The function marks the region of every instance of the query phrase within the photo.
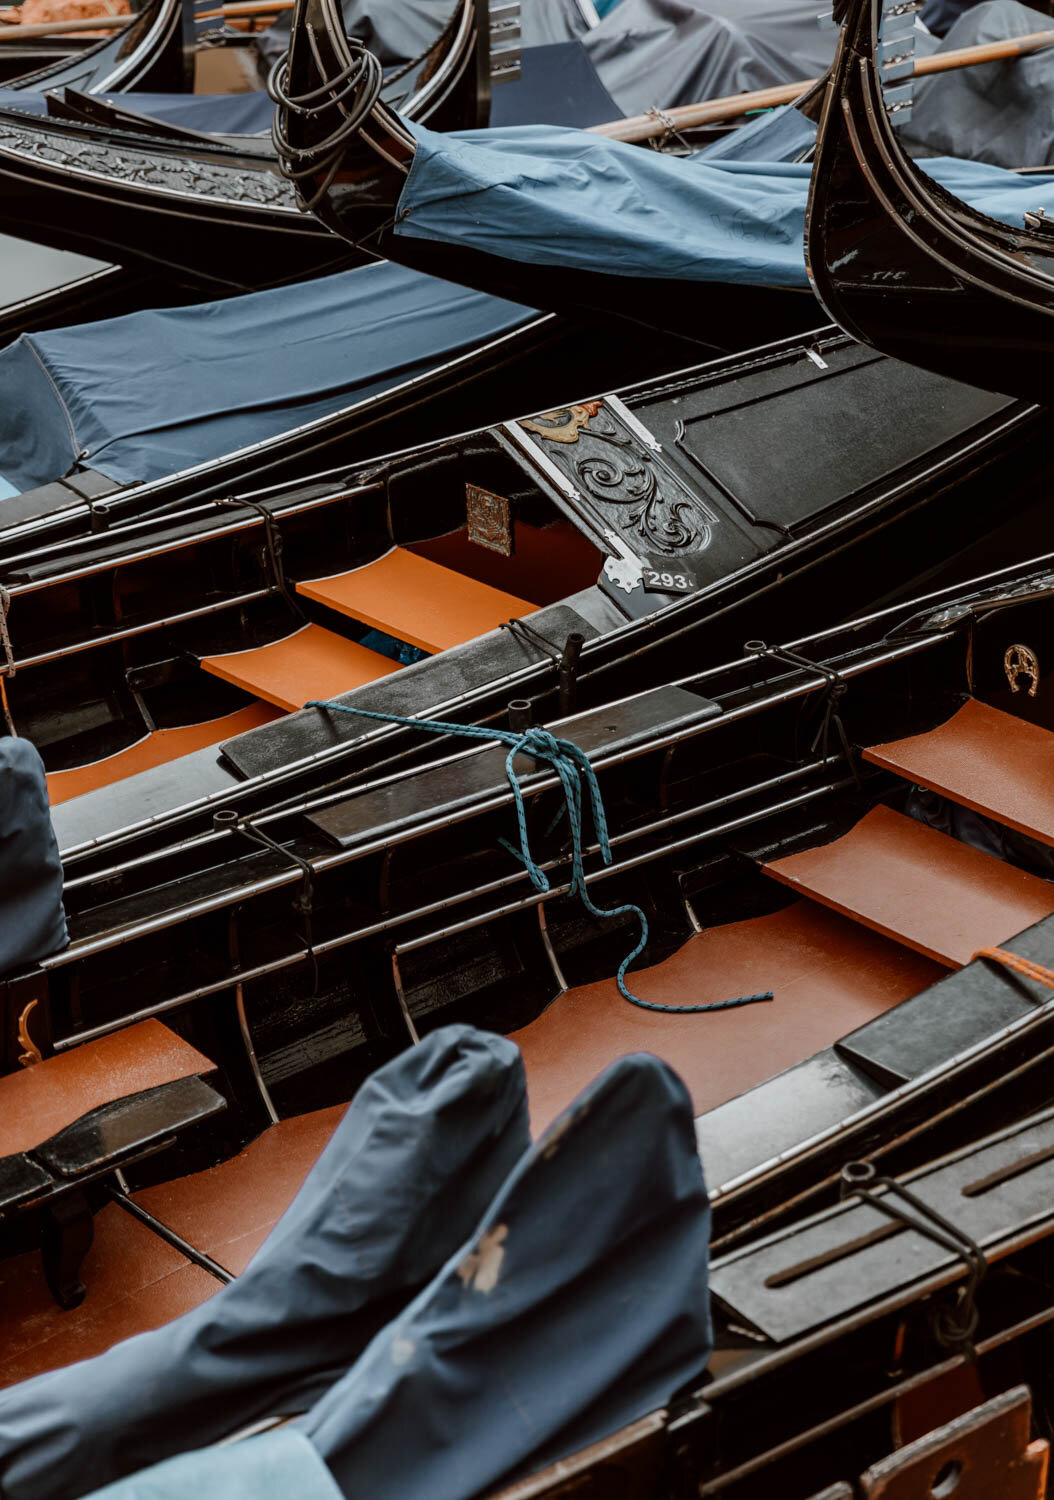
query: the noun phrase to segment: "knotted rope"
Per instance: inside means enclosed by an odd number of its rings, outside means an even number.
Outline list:
[[[570,827],[572,875],[569,894],[579,898],[585,910],[596,919],[607,920],[624,915],[636,915],[640,926],[640,941],[621,961],[615,978],[621,995],[632,1004],[646,1010],[674,1013],[697,1013],[730,1009],[774,998],[772,992],[701,1004],[678,1006],[647,1001],[629,991],[625,979],[628,968],[647,946],[649,929],[645,912],[633,902],[607,908],[598,907],[589,894],[585,875],[582,838],[584,801],[587,795],[596,838],[604,865],[613,863],[605,810],[596,774],[585,752],[571,740],[560,739],[541,727],[531,727],[521,732],[371,711],[332,701],[312,700],[303,706],[352,715],[436,734],[447,734],[506,745],[505,772],[513,796],[519,840],[518,855],[534,888],[544,894],[551,889],[549,880],[532,855],[529,844],[524,797],[514,762],[520,753],[550,765],[560,780]]]

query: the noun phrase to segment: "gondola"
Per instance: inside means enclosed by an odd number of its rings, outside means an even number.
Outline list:
[[[69,35],[5,41],[0,48],[0,98],[7,98],[8,92],[41,91],[67,86],[89,92],[131,89],[177,91],[192,86],[194,34],[192,10],[180,0],[149,0],[133,13],[126,27],[103,36],[79,39]]]
[[[743,177],[706,158],[642,151],[616,140],[560,130],[463,132],[441,137],[404,122],[365,84],[357,91],[354,111],[343,115],[333,102],[335,81],[363,62],[365,51],[343,35],[330,0],[298,0],[287,67],[276,75],[275,137],[283,172],[297,184],[300,203],[352,244],[500,296],[518,295],[541,307],[633,321],[664,330],[704,334],[715,318],[742,316],[748,307],[774,305],[808,284],[799,252],[809,168],[756,162]],[[1015,213],[1019,201],[1030,202],[1018,176],[994,168],[967,187],[973,203],[990,203],[994,181]],[[964,165],[948,157],[932,166],[941,181],[959,181]],[[329,98],[327,109],[315,109],[318,97]]]
[[[935,371],[951,372],[979,387],[1047,399],[1046,363],[1054,324],[1054,260],[1050,226],[1041,190],[1016,226],[980,214],[937,184],[904,150],[898,138],[898,121],[909,119],[911,82],[903,82],[882,47],[893,57],[903,28],[903,6],[853,2],[846,7],[845,24],[824,107],[808,214],[807,255],[815,292],[830,314],[853,336],[895,356]]]
[[[128,896],[145,871],[142,848],[93,873],[109,903],[78,933],[81,880],[68,884],[75,948],[99,958],[119,934],[126,956],[42,1007],[39,968],[7,982],[11,1044],[46,1056],[4,1083],[37,1103],[16,1116],[29,1145],[5,1158],[9,1282],[19,1308],[1,1375],[7,1382],[105,1348],[113,1338],[113,1296],[92,1281],[107,1266],[119,1273],[123,1333],[200,1304],[261,1243],[339,1123],[336,1106],[382,1063],[436,1045],[454,1020],[509,1033],[523,1057],[538,1152],[553,1151],[590,1112],[564,1113],[605,1064],[635,1050],[669,1058],[687,1085],[709,1192],[715,1349],[706,1381],[512,1490],[515,1495],[564,1494],[567,1483],[627,1484],[626,1494],[760,1496],[777,1480],[790,1500],[846,1495],[863,1470],[899,1474],[900,1493],[922,1500],[948,1466],[986,1463],[1019,1469],[1023,1497],[1042,1497],[1043,1446],[1030,1446],[1028,1380],[1040,1425],[1048,1392],[1050,1115],[1054,902],[1047,879],[1054,830],[1041,776],[1050,756],[1050,689],[1041,661],[1054,590],[1050,556],[898,603],[802,640],[750,643],[737,659],[548,723],[589,756],[607,813],[610,865],[585,831],[580,881],[599,917],[568,889],[573,829],[545,742],[529,730],[397,774],[319,786],[318,795],[172,846],[184,869],[212,870],[183,932],[182,979],[199,969],[183,1021],[156,938],[188,892],[186,872],[168,885],[168,915]],[[221,1024],[223,946],[233,942],[245,1036],[265,1037],[252,991],[274,982],[272,1019],[312,1062],[303,1100],[222,1167],[172,1178],[217,1148],[236,1030]],[[529,838],[522,851],[551,881],[541,890],[501,843],[516,828],[504,758],[518,743]],[[626,998],[608,975],[637,940],[642,909],[649,919],[648,967],[625,972]],[[52,1310],[35,1245],[42,1212],[53,1216],[43,1264],[72,1311]],[[281,1091],[273,1053],[256,1083],[273,1108]],[[105,990],[112,1017],[92,1033],[84,1023]],[[218,886],[240,865],[229,919]],[[127,1013],[147,975],[149,1006]],[[335,986],[341,1002],[326,1018],[323,997]],[[679,1017],[660,1007],[719,1006]],[[85,1259],[95,1209],[100,1243]]]
[[[866,592],[886,591],[944,561],[952,517],[961,550],[998,528],[1006,515],[1003,488],[992,476],[1028,475],[1018,506],[1044,483],[1047,424],[1036,410],[899,368],[828,330],[548,414],[520,419],[294,483],[199,499],[129,518],[110,511],[107,493],[81,495],[81,506],[106,529],[45,545],[40,532],[10,530],[0,560],[9,655],[4,675],[9,726],[42,748],[55,802],[70,800],[64,848],[80,843],[72,824],[90,817],[135,822],[126,777],[155,766],[175,801],[194,800],[197,758],[184,770],[180,756],[296,710],[305,700],[358,686],[379,700],[412,692],[416,711],[444,704],[453,686],[487,718],[521,666],[543,682],[570,631],[587,637],[586,662],[601,656],[608,681],[635,680],[640,637],[662,657],[677,653],[664,639],[690,627],[698,651],[715,661],[736,641],[742,619],[819,623],[850,611]],[[271,750],[239,769],[274,769],[320,749],[313,715],[295,716],[276,730]],[[832,401],[841,414],[836,447],[825,456],[825,485],[817,486],[815,442],[788,451],[785,435]],[[216,763],[200,787],[238,786]],[[529,620],[523,639],[507,632],[514,616]],[[112,787],[85,801],[78,793]]]
[[[216,135],[152,118],[123,101],[116,103],[68,86],[48,100],[55,117],[40,117],[14,105],[0,111],[0,177],[5,201],[5,229],[41,242],[166,273],[204,287],[241,289],[278,284],[349,262],[347,248],[297,212],[291,188],[280,177],[269,141],[254,135]],[[485,18],[478,24],[476,0],[454,0],[450,23],[430,52],[409,72],[396,69],[388,83],[378,79],[382,91],[399,98],[406,112],[441,129],[478,124],[488,108],[491,32]]]

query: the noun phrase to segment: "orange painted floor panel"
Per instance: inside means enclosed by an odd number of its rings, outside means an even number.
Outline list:
[[[328,699],[399,670],[399,663],[312,623],[288,637],[255,649],[202,659],[202,668],[291,713],[313,699]]]
[[[1001,944],[1054,911],[1054,885],[883,806],[875,807],[839,840],[765,865],[766,874],[951,968],[965,964],[980,947]]]
[[[495,629],[503,621],[533,612],[537,606],[398,547],[377,561],[344,574],[297,583],[296,588],[300,594],[433,654]]]
[[[557,998],[540,1017],[512,1036],[525,1056],[533,1129],[540,1132],[598,1072],[621,1055],[640,1050],[665,1058],[680,1074],[691,1092],[696,1114],[712,1109],[807,1057],[942,977],[945,971],[936,964],[820,906],[802,900],[776,913],[701,932],[662,964],[629,975],[629,986],[644,999],[667,1004],[704,1003],[773,989],[774,1001],[727,1011],[681,1016],[640,1010],[622,998],[613,979],[574,988]]]
[[[84,766],[47,774],[47,782],[50,802],[52,806],[144,771],[249,731],[280,716],[279,711],[268,703],[254,703],[224,717],[199,724],[158,730],[116,754]]]
[[[1054,733],[971,699],[948,721],[925,734],[871,747],[863,752],[864,758],[1047,844],[1054,845]]]
[[[210,1072],[214,1066],[208,1058],[156,1019],[149,1019],[0,1078],[0,1157],[31,1149],[100,1105],[189,1076]],[[31,1012],[26,1023],[32,1037],[33,1019]]]
[[[96,1236],[81,1273],[89,1292],[81,1307],[63,1313],[49,1297],[37,1252],[0,1262],[0,1324],[5,1332],[0,1354],[0,1387],[99,1353],[121,1339],[165,1323],[202,1302],[219,1290],[219,1283],[112,1204],[95,1216]],[[235,1158],[217,1168],[136,1194],[137,1200],[236,1274],[242,1270],[290,1202],[343,1116],[344,1105],[283,1122],[269,1130]]]

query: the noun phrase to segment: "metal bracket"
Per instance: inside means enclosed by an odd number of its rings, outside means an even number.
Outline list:
[[[490,72],[492,85],[517,80],[521,75],[521,20],[519,0],[504,0],[504,3],[490,6]]]
[[[898,124],[905,124],[911,119],[914,89],[914,84],[913,80],[905,84],[885,89],[883,95],[888,115]]]
[[[877,51],[877,59],[880,71],[880,79],[884,88],[887,83],[913,76],[915,63],[916,37],[913,32],[902,37],[892,37],[880,42]]]

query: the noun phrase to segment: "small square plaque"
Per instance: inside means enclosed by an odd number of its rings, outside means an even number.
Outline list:
[[[510,501],[499,495],[471,484],[466,484],[466,514],[469,541],[508,556],[513,553],[513,537]]]

